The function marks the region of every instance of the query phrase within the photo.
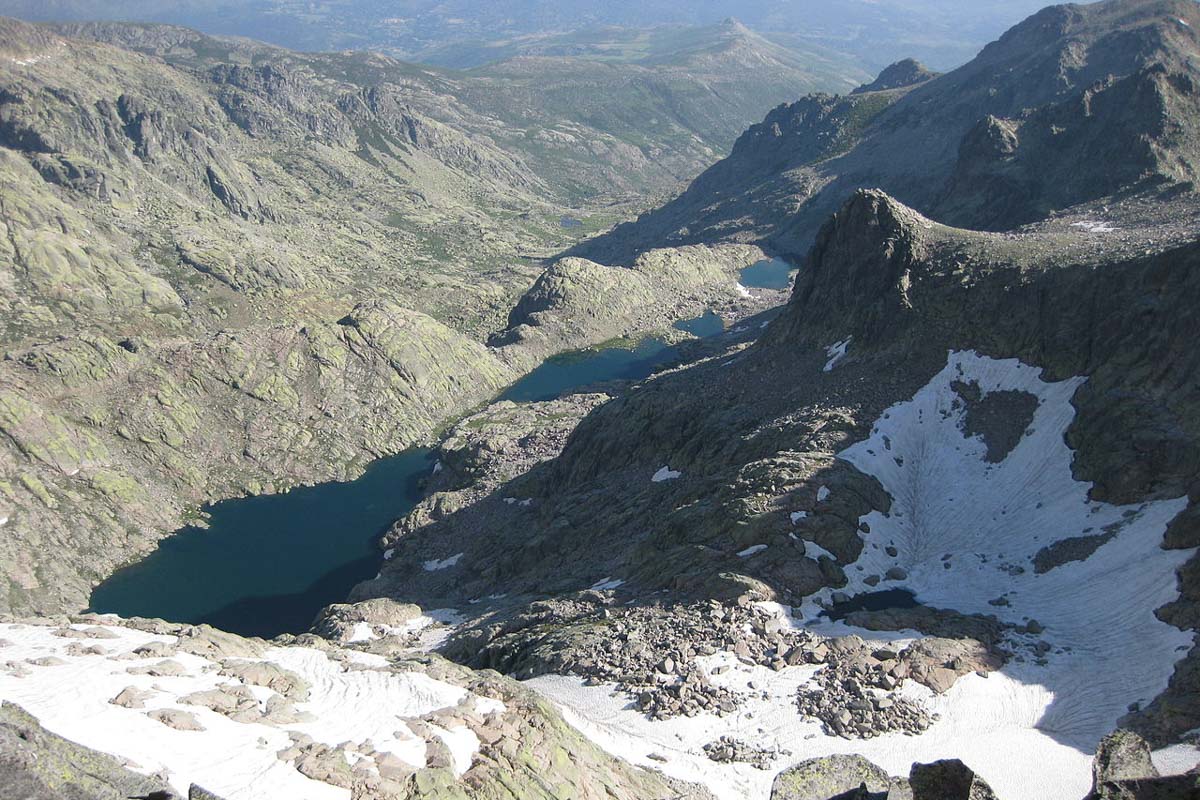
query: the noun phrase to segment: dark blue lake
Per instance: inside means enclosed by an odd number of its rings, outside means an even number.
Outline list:
[[[743,269],[740,274],[740,283],[749,288],[778,289],[785,289],[789,286],[797,268],[783,259],[774,258],[757,262]]]
[[[174,622],[205,623],[244,635],[269,636],[306,631],[323,605],[344,600],[353,585],[376,575],[381,558],[375,543],[393,521],[410,511],[421,498],[419,481],[432,467],[429,450],[415,449],[372,463],[358,480],[297,488],[287,493],[225,500],[205,508],[210,516],[208,528],[186,527],[160,542],[158,548],[141,561],[120,570],[93,591],[90,607],[97,612],[163,618]]]
[[[96,588],[91,597],[91,610],[125,616],[160,617],[174,622],[205,623],[239,634],[268,637],[308,630],[316,614],[327,604],[343,601],[353,586],[376,575],[381,560],[376,541],[396,519],[409,512],[421,498],[420,482],[432,469],[429,450],[415,449],[373,463],[358,480],[298,488],[286,493],[225,500],[207,507],[208,528],[186,527],[160,542],[158,548],[141,561],[120,570]],[[678,355],[678,350],[656,339],[646,339],[633,346],[580,351],[550,358],[503,393],[500,398],[521,402],[549,400],[574,389],[615,379],[641,380]],[[694,322],[701,328],[718,332],[711,322]]]

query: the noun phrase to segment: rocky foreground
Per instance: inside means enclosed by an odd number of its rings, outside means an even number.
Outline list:
[[[383,626],[410,617],[404,608],[383,606],[330,611],[323,629],[327,636],[356,639],[342,646],[312,635],[268,643],[200,627],[106,617],[0,622],[0,689],[7,699],[0,708],[0,782],[9,797],[30,800],[144,797],[210,800],[249,798],[564,798],[707,798],[707,790],[620,762],[589,742],[532,691],[493,673],[476,673],[400,645],[417,625]],[[983,779],[958,760],[913,765],[906,777],[893,777],[860,755],[833,755],[796,762],[772,779],[770,800],[888,799],[893,800],[987,800],[997,797]],[[1183,800],[1200,789],[1200,770],[1163,777],[1157,764],[1169,764],[1135,734],[1119,731],[1102,741],[1094,762],[1091,800]],[[703,749],[714,763],[744,763],[761,771],[782,753],[764,751],[733,736],[722,736]],[[337,627],[374,614],[374,633]],[[830,665],[847,664],[845,643],[834,643]],[[387,639],[396,650],[387,658],[377,652]]]

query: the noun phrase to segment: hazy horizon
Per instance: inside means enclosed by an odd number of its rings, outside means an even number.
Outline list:
[[[689,3],[678,0],[616,0],[601,6],[581,0],[505,0],[485,4],[472,0],[332,0],[318,5],[291,0],[194,0],[0,0],[0,14],[40,22],[113,21],[179,24],[208,34],[242,36],[299,51],[376,50],[407,60],[445,66],[470,67],[549,47],[552,54],[592,55],[590,42],[578,43],[571,36],[584,32],[593,40],[597,29],[607,26],[641,30],[673,26],[710,26],[732,17],[777,44],[802,51],[825,50],[854,58],[866,70],[877,70],[901,58],[913,57],[942,72],[966,62],[985,44],[1048,3],[1037,0],[984,0],[966,5],[950,0],[854,0],[833,4],[819,0],[703,0]]]

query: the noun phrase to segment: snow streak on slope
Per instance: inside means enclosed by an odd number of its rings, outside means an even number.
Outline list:
[[[892,406],[878,422],[869,438],[838,455],[879,480],[894,500],[889,513],[868,514],[863,555],[847,569],[849,594],[877,591],[864,580],[900,566],[909,578],[885,586],[910,589],[924,605],[994,616],[1027,632],[1010,631],[1008,643],[1017,655],[998,673],[965,676],[941,696],[909,681],[900,691],[941,718],[920,736],[892,734],[862,741],[826,736],[818,723],[800,718],[794,705],[796,692],[819,668],[802,665],[778,671],[741,665],[727,653],[727,671],[712,677],[747,695],[737,716],[651,721],[607,688],[585,686],[576,678],[546,676],[529,682],[566,708],[567,719],[608,751],[687,780],[701,780],[721,798],[767,798],[774,773],[742,764],[716,764],[704,757],[703,745],[727,733],[763,746],[791,751],[772,768],[831,753],[860,753],[895,775],[906,776],[912,763],[958,757],[981,774],[1004,800],[1060,800],[1083,797],[1090,788],[1093,747],[1135,701],[1147,701],[1165,689],[1174,664],[1192,643],[1190,635],[1158,621],[1153,611],[1177,597],[1175,572],[1192,553],[1160,548],[1166,525],[1186,506],[1186,498],[1119,507],[1088,500],[1090,485],[1074,480],[1064,434],[1075,416],[1070,401],[1083,379],[1043,382],[1040,370],[1013,360],[995,360],[969,352],[950,354],[948,366],[911,400]],[[1006,452],[968,433],[968,403],[959,390],[984,402],[995,392],[1036,398],[1031,418],[1020,422]],[[827,588],[794,609],[792,622],[831,637],[853,633],[878,642],[919,634],[866,631],[819,617],[833,592]],[[1088,557],[1036,573],[1032,559],[1042,548],[1064,539],[1099,534],[1107,537]],[[1185,771],[1200,760],[1197,748],[1181,746],[1170,771]],[[1051,646],[1043,664],[1037,664],[1039,640]],[[1007,607],[989,604],[1003,597]]]
[[[480,714],[496,710],[498,702],[470,695],[465,689],[416,673],[392,671],[382,657],[345,651],[352,664],[343,665],[319,650],[300,647],[271,647],[263,658],[231,659],[233,663],[264,662],[294,672],[310,685],[309,697],[295,706],[312,718],[285,724],[235,721],[208,708],[182,702],[191,693],[244,685],[238,678],[218,674],[223,659],[212,660],[188,653],[136,654],[134,650],[153,643],[170,648],[176,636],[157,635],[117,626],[72,625],[71,630],[98,632],[105,638],[69,638],[52,627],[4,623],[0,628],[0,699],[12,701],[39,719],[48,730],[89,747],[134,761],[138,771],[148,774],[164,769],[171,784],[185,796],[192,781],[230,800],[349,800],[350,790],[310,779],[276,756],[292,745],[292,732],[334,747],[352,741],[364,753],[389,753],[415,768],[425,767],[426,742],[408,729],[405,721],[468,701]],[[451,751],[459,775],[468,768],[480,744],[471,730],[435,730]],[[146,715],[158,709],[174,709],[192,714],[204,730],[177,730]],[[109,702],[129,686],[147,693],[144,708],[127,708]],[[264,708],[275,692],[259,686],[249,687]],[[159,675],[130,673],[152,665],[159,666]],[[182,669],[163,670],[163,654]],[[98,648],[97,652],[83,653],[80,647]]]

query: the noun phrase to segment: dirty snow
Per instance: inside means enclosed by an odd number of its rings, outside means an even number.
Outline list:
[[[678,479],[682,476],[682,472],[671,470],[669,466],[663,466],[652,476],[651,480],[656,483]]]
[[[1046,628],[1039,636],[1012,633],[1008,644],[1022,657],[987,677],[969,673],[940,697],[911,682],[900,691],[942,717],[921,736],[894,734],[863,741],[824,736],[818,723],[804,722],[795,711],[795,693],[820,667],[799,665],[778,672],[733,662],[713,681],[740,686],[755,682],[757,692],[736,715],[649,721],[609,687],[587,687],[574,677],[544,676],[528,682],[562,706],[569,721],[608,751],[687,780],[701,780],[721,798],[768,798],[774,771],[708,761],[701,747],[725,734],[791,752],[774,770],[803,759],[836,753],[861,753],[894,775],[906,775],[912,763],[958,757],[981,774],[1004,800],[1059,800],[1083,797],[1090,789],[1093,747],[1133,702],[1148,702],[1165,688],[1176,661],[1192,644],[1189,635],[1157,620],[1154,610],[1177,597],[1174,573],[1193,553],[1160,548],[1164,527],[1187,505],[1186,497],[1119,507],[1088,500],[1089,485],[1074,480],[1064,434],[1075,413],[1070,401],[1083,379],[1043,382],[1040,370],[1013,360],[997,360],[962,351],[950,354],[947,367],[912,399],[891,407],[876,424],[870,439],[849,448],[839,456],[879,481],[893,498],[891,513],[865,515],[871,532],[856,569],[847,569],[847,594],[872,590],[863,580],[896,565],[908,571],[908,579],[898,583],[930,606],[994,615],[1017,626],[1034,617]],[[1023,438],[1001,464],[986,463],[984,442],[963,434],[964,411],[950,384],[956,380],[977,381],[983,391],[1014,390],[1036,394],[1040,403]],[[1034,575],[1030,560],[1044,545],[1116,524],[1116,536],[1087,559]],[[866,631],[817,617],[832,591],[827,589],[795,609],[787,624],[804,625],[827,636],[854,633],[883,644],[911,634]],[[1200,756],[1195,746],[1182,745],[1156,753],[1156,760],[1178,772]],[[1028,653],[1039,638],[1053,646],[1045,666],[1038,666]],[[1006,594],[1011,606],[998,608],[986,601]],[[891,559],[882,546],[891,544],[899,553]],[[652,753],[667,756],[664,764],[647,757]]]
[[[432,572],[450,568],[456,566],[465,554],[459,553],[447,558],[439,560],[435,559],[423,562],[423,570]]]
[[[409,730],[404,720],[456,705],[469,696],[466,690],[417,673],[399,673],[374,669],[348,671],[321,651],[300,647],[270,647],[263,659],[299,674],[311,685],[310,699],[295,706],[317,717],[313,722],[280,725],[236,722],[209,709],[181,703],[181,696],[240,681],[217,673],[219,663],[183,652],[170,657],[185,667],[187,674],[175,677],[128,674],[127,668],[158,659],[131,658],[125,654],[149,642],[174,643],[175,637],[146,633],[117,626],[104,626],[118,638],[91,640],[55,637],[53,627],[5,624],[0,625],[0,663],[26,661],[52,655],[67,663],[57,666],[25,666],[29,674],[21,678],[0,669],[0,698],[21,705],[51,731],[89,747],[129,759],[146,775],[164,769],[172,786],[186,796],[189,783],[197,782],[229,800],[349,800],[350,791],[307,778],[275,755],[290,746],[289,731],[303,732],[328,745],[371,740],[377,749],[392,753],[417,769],[425,764],[425,742]],[[192,712],[206,731],[178,731],[145,716],[146,710],[177,709]],[[129,685],[152,693],[144,709],[128,709],[108,702]],[[454,732],[455,767],[469,766],[466,737]],[[75,642],[101,646],[108,654],[71,656],[66,649]],[[346,651],[368,666],[380,666],[379,658]],[[271,696],[269,690],[253,687],[261,703]]]

